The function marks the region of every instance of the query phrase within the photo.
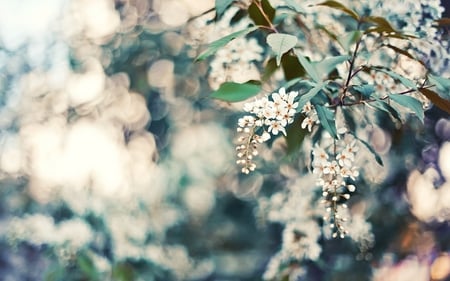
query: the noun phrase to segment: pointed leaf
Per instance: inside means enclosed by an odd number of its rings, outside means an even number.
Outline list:
[[[393,94],[389,95],[390,99],[404,107],[406,107],[412,110],[420,120],[423,124],[424,116],[424,111],[422,103],[418,100],[417,99],[410,96],[397,94]]]
[[[346,52],[349,52],[351,46],[358,41],[361,37],[361,31],[357,30],[356,31],[352,31],[347,34],[343,36],[337,37],[337,40],[338,42],[343,48]]]
[[[276,54],[277,64],[279,67],[281,60],[281,56],[285,53],[292,49],[296,44],[297,42],[297,37],[296,37],[292,35],[279,33],[272,33],[267,36],[267,42],[268,44]]]
[[[379,165],[384,166],[381,156],[377,153],[371,145],[365,141],[359,138],[354,135],[356,139],[364,145],[372,154],[375,158],[376,161]]]
[[[233,82],[224,82],[219,88],[219,89],[213,92],[210,97],[214,98],[228,102],[237,102],[245,100],[258,94],[261,90],[261,86],[259,85],[247,82],[242,84]]]
[[[356,92],[360,94],[366,99],[370,98],[371,96],[375,91],[375,86],[372,84],[363,84],[361,85],[357,85],[351,86],[351,90],[355,90]]]
[[[359,21],[359,17],[357,13],[349,8],[338,2],[334,1],[327,1],[317,4],[319,6],[326,6],[335,9],[339,10],[347,14],[356,20]]]
[[[347,107],[342,107],[342,114],[344,118],[345,122],[345,126],[349,129],[350,132],[354,132],[357,130],[358,124],[357,124],[360,120],[356,117],[354,113],[355,113],[354,108],[351,106]]]
[[[276,59],[275,57],[271,57],[267,62],[264,67],[264,70],[261,79],[262,81],[266,81],[270,79],[273,74],[275,73],[278,68],[277,64],[276,63]]]
[[[373,107],[377,109],[381,110],[387,113],[392,117],[397,120],[397,121],[402,122],[399,112],[394,108],[384,101],[382,100],[378,100],[368,103],[366,103],[368,106]]]
[[[330,57],[325,59],[319,62],[312,64],[314,65],[317,72],[322,74],[322,78],[326,78],[333,70],[335,70],[336,66],[350,59],[350,56],[346,55],[342,55],[344,56],[340,56]]]
[[[290,55],[290,53],[287,54],[282,56],[281,60],[281,64],[283,71],[286,82],[287,81],[300,77],[304,77],[306,73],[303,67],[300,63],[297,57],[297,56]]]
[[[321,124],[325,129],[333,138],[337,139],[338,137],[335,122],[335,116],[333,112],[329,109],[326,107],[322,105],[315,105],[315,108],[317,112],[319,120],[320,120]]]
[[[311,78],[317,83],[321,82],[320,81],[320,78],[314,66],[304,57],[301,54],[297,53],[298,61],[299,59],[300,63]]]
[[[380,67],[375,67],[374,69],[385,73],[391,77],[395,80],[399,81],[401,83],[405,86],[411,89],[417,89],[417,88],[416,84],[412,81],[403,76],[388,69]]]
[[[302,110],[304,105],[309,101],[316,96],[323,87],[323,84],[318,84],[316,85],[305,93],[306,94],[301,95],[299,100],[298,103],[299,103],[298,107],[297,107],[299,111]]]
[[[422,65],[425,66],[423,62],[420,60],[416,58],[411,54],[407,51],[403,49],[401,49],[397,47],[390,44],[386,44],[382,46],[384,46],[393,50],[397,53],[398,53],[407,57],[418,62]]]
[[[221,48],[227,44],[231,41],[241,36],[244,36],[259,28],[256,26],[252,26],[239,31],[237,31],[228,35],[209,44],[208,48],[203,52],[196,58],[196,61],[201,61],[214,54]]]
[[[286,139],[287,145],[287,151],[289,154],[293,154],[299,150],[308,131],[306,130],[299,130],[299,129],[304,118],[304,116],[303,115],[299,115],[295,118],[294,122],[287,127],[287,135]]]
[[[432,74],[428,75],[428,78],[431,83],[435,85],[444,98],[450,99],[450,79],[439,76],[431,75]]]
[[[396,31],[388,21],[388,20],[382,17],[378,16],[370,16],[364,18],[365,21],[373,23],[380,28],[387,32],[396,32]]]
[[[423,88],[422,88],[418,90],[424,95],[436,106],[442,110],[450,114],[450,100],[444,99],[440,97],[437,93],[431,90]]]

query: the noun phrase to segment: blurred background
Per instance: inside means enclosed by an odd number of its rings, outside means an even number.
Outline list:
[[[213,0],[44,0],[0,1],[0,280],[259,280],[263,278],[277,280],[450,280],[450,166],[450,120],[447,114],[433,107],[426,112],[425,128],[414,122],[400,129],[395,127],[373,128],[370,138],[387,165],[373,170],[367,177],[353,206],[361,216],[352,226],[362,233],[357,243],[349,239],[328,240],[320,232],[320,223],[311,223],[312,218],[317,218],[314,207],[314,178],[304,172],[307,165],[303,159],[284,159],[285,147],[282,138],[263,153],[261,169],[248,176],[241,175],[235,164],[235,128],[242,107],[210,99],[209,94],[224,77],[211,75],[209,62],[194,63],[194,59],[220,30],[206,26],[215,14]],[[316,238],[302,254],[307,259],[276,267],[276,278],[269,277],[270,262],[284,244],[282,216],[299,217],[306,232],[313,232]],[[261,59],[256,56],[244,70],[246,80],[257,74]],[[439,11],[429,17],[441,16],[448,1],[421,1]],[[443,71],[448,71],[448,53],[435,55]],[[233,14],[220,22],[227,28]],[[255,47],[255,52],[266,52]]]

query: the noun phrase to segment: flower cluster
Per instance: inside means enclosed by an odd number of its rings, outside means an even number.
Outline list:
[[[283,175],[286,179],[281,181],[284,188],[274,193],[269,197],[261,197],[258,201],[257,216],[261,219],[261,223],[269,222],[284,226],[281,237],[282,242],[279,250],[270,260],[263,275],[263,280],[275,280],[279,274],[286,274],[287,272],[282,273],[283,268],[289,268],[289,272],[290,280],[300,280],[295,278],[305,273],[305,268],[300,262],[306,259],[312,261],[318,260],[322,252],[322,248],[319,242],[322,236],[321,228],[317,218],[321,213],[314,207],[317,203],[314,193],[316,188],[314,184],[316,180],[314,174],[300,175],[301,168],[297,167],[291,169],[282,163]]]
[[[312,152],[313,156],[313,173],[318,176],[317,184],[322,188],[323,201],[327,206],[326,210],[328,214],[323,218],[329,221],[330,226],[333,230],[333,238],[339,235],[342,239],[347,233],[343,225],[347,218],[341,216],[339,212],[339,208],[347,208],[346,201],[350,198],[350,194],[356,190],[354,183],[355,179],[359,176],[359,169],[354,165],[355,159],[355,154],[359,149],[354,138],[350,134],[345,134],[345,130],[340,130],[344,135],[340,140],[330,140],[327,144],[322,146],[316,145]]]
[[[313,105],[309,102],[308,102],[303,106],[302,110],[302,114],[303,112],[306,116],[304,120],[302,121],[301,128],[303,129],[307,128],[310,133],[314,124],[319,124],[320,122],[316,111]]]
[[[92,242],[94,238],[94,233],[89,224],[79,218],[69,219],[55,224],[54,218],[41,214],[34,214],[19,218],[13,218],[8,224],[6,236],[10,243],[16,244],[22,241],[26,241],[32,245],[36,246],[49,245],[60,258],[65,261]]]
[[[257,145],[270,139],[271,135],[278,135],[280,132],[286,136],[286,126],[294,121],[294,116],[299,103],[295,101],[298,95],[297,91],[286,92],[285,88],[280,88],[278,93],[273,93],[268,97],[261,98],[244,105],[244,110],[250,114],[244,116],[238,120],[238,125],[237,132],[242,134],[238,139],[238,144],[236,148],[238,157],[237,164],[242,165],[242,172],[246,174],[255,169],[256,165],[253,161],[253,157],[258,155]]]

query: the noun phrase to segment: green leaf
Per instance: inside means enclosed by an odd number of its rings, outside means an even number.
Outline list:
[[[306,93],[300,96],[300,98],[298,102],[299,104],[297,108],[300,112],[302,110],[304,105],[318,94],[321,89],[323,88],[323,84],[317,84],[306,92]]]
[[[277,65],[279,66],[281,62],[281,56],[285,53],[292,49],[296,45],[297,41],[297,37],[294,36],[289,34],[277,33],[273,33],[268,35],[266,40],[268,44],[276,54]]]
[[[450,99],[450,79],[439,76],[437,76],[429,74],[428,77],[429,81],[437,87],[437,88],[444,97],[445,98]]]
[[[226,10],[234,1],[235,0],[215,0],[215,4],[216,16],[218,18],[220,18]]]
[[[343,48],[346,52],[349,52],[351,46],[355,43],[360,39],[362,35],[361,31],[357,30],[356,31],[352,31],[347,34],[343,36],[337,37],[337,40],[338,42]]]
[[[270,27],[272,22],[275,17],[275,10],[271,5],[268,0],[260,0],[260,4],[265,15],[263,15],[255,2],[253,0],[252,3],[248,9],[249,16],[253,21],[256,25],[260,25]],[[268,19],[270,22],[267,21],[267,17]]]
[[[397,94],[393,94],[389,95],[390,99],[404,107],[406,107],[412,110],[420,120],[423,124],[424,116],[424,112],[422,103],[418,100],[417,99],[410,96]]]
[[[356,91],[360,94],[366,99],[368,99],[375,91],[375,86],[372,84],[364,84],[360,85],[357,85],[351,86],[351,90],[352,89]]]
[[[261,79],[263,81],[268,81],[273,74],[275,73],[278,68],[277,64],[276,63],[276,59],[275,57],[271,57],[267,62],[264,67],[264,70]]]
[[[249,33],[259,28],[256,26],[252,26],[239,31],[237,31],[219,39],[209,44],[208,48],[203,52],[196,58],[196,61],[201,61],[214,54],[221,48],[236,38],[247,35]]]
[[[388,69],[380,67],[375,67],[374,69],[385,73],[394,79],[398,81],[408,88],[417,90],[417,88],[416,84],[412,81]]]
[[[376,25],[377,27],[386,32],[396,32],[396,31],[389,22],[385,18],[378,16],[369,16],[364,18],[364,21],[372,23]]]
[[[386,44],[382,46],[384,46],[393,50],[398,53],[407,57],[418,62],[424,66],[426,65],[420,60],[416,58],[411,54],[407,51],[403,49],[401,49],[397,47],[390,44]]]
[[[383,111],[387,113],[392,117],[397,120],[397,121],[402,122],[399,112],[394,108],[384,101],[382,100],[377,100],[370,103],[366,103],[367,105]]]
[[[391,37],[401,39],[417,38],[416,36],[404,34],[394,29],[387,19],[384,18],[379,16],[368,16],[370,17],[365,17],[364,16],[363,21],[374,24],[375,26],[368,28],[365,32],[365,34],[374,32],[377,33],[383,34],[383,36],[387,37]]]
[[[357,13],[349,8],[338,2],[334,1],[327,1],[317,4],[317,6],[326,6],[335,9],[339,10],[347,14],[356,20],[359,21],[360,18]]]
[[[450,101],[446,99],[441,98],[437,93],[431,90],[423,88],[422,88],[418,90],[424,95],[436,106],[442,110],[450,114]]]
[[[245,100],[258,94],[261,90],[261,86],[259,85],[247,82],[242,84],[233,82],[224,82],[219,88],[219,89],[213,92],[210,97],[228,102],[237,102]]]
[[[356,117],[355,114],[354,108],[351,106],[347,106],[349,107],[342,107],[342,114],[344,118],[346,127],[348,128],[350,132],[355,132],[357,127],[358,127],[360,121],[362,121],[358,118],[361,116]],[[357,124],[358,122],[358,126]]]
[[[335,70],[336,66],[346,61],[348,61],[351,57],[347,55],[342,55],[344,56],[340,56],[330,57],[325,59],[319,62],[313,63],[314,67],[315,68],[317,73],[321,73],[323,79],[327,77],[331,72]]]
[[[335,122],[335,116],[333,112],[329,109],[326,107],[322,105],[315,105],[315,108],[317,112],[319,120],[320,120],[321,124],[325,129],[333,138],[337,139],[338,137]]]
[[[282,86],[287,89],[294,87],[295,90],[297,90],[301,91],[306,88],[308,89],[306,93],[303,94],[305,94],[309,92],[312,88],[314,88],[317,84],[309,80],[305,80],[304,78],[296,78],[287,82]],[[301,92],[299,96],[303,95]]]
[[[287,54],[282,56],[281,60],[281,64],[283,71],[286,82],[287,81],[300,77],[304,77],[306,73],[303,67],[300,63],[297,57],[297,56],[290,55],[290,53]]]
[[[365,146],[372,154],[375,158],[376,161],[379,165],[384,166],[384,164],[381,157],[374,149],[370,144],[363,140],[359,138],[354,135],[355,138],[360,142],[365,145]]]
[[[304,140],[304,139],[308,132],[307,130],[299,130],[299,129],[304,118],[304,116],[302,115],[298,115],[294,122],[287,127],[287,134],[286,138],[287,146],[287,150],[288,154],[293,154],[296,152],[298,152]]]
[[[309,76],[317,83],[321,82],[318,74],[314,66],[304,57],[301,54],[297,53],[297,56],[300,63],[303,67]]]

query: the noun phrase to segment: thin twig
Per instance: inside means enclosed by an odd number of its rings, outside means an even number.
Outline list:
[[[274,25],[272,23],[268,16],[265,12],[262,6],[261,7],[261,2],[257,0],[253,1],[253,2],[259,10],[264,18],[267,22],[269,25],[270,30],[271,30],[276,33],[278,33],[278,31]]]
[[[347,103],[342,103],[339,105],[344,106],[350,106],[368,103],[377,101],[381,100],[385,100],[389,98],[389,95],[388,95],[378,99],[372,99],[360,100],[355,102]],[[414,92],[419,91],[422,89],[428,89],[433,87],[436,85],[429,85],[427,86],[423,86],[416,89],[411,89],[403,91],[404,92],[397,93],[397,95],[403,95]],[[334,106],[330,106],[330,107],[334,107],[338,105],[332,105]]]

